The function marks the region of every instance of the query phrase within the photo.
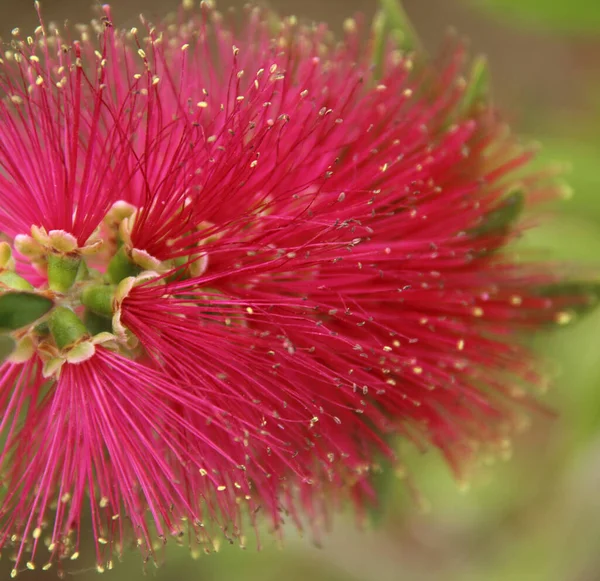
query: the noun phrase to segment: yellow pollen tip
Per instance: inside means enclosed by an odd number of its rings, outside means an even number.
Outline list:
[[[555,320],[557,324],[562,325],[566,325],[573,321],[573,316],[571,313],[565,312],[560,312],[555,315]]]

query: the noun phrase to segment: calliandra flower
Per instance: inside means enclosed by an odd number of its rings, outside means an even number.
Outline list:
[[[264,522],[279,535],[286,517],[301,527],[306,514],[316,534],[347,500],[361,513],[375,500],[369,470],[383,456],[395,461],[394,436],[441,450],[456,471],[480,449],[502,449],[521,416],[521,403],[542,377],[522,336],[552,322],[566,323],[587,299],[577,284],[559,286],[551,265],[518,261],[511,250],[519,211],[561,194],[548,177],[523,170],[534,153],[520,145],[485,102],[465,107],[464,50],[457,42],[437,66],[390,43],[374,67],[375,39],[362,43],[356,23],[347,22],[344,40],[337,43],[324,25],[301,26],[292,18],[275,25],[270,13],[249,8],[242,25],[227,24],[208,1],[195,12],[185,5],[173,20],[125,32],[116,30],[109,9],[92,25],[62,32],[41,24],[32,38],[15,35],[0,64],[0,217],[3,236],[0,280],[6,292],[19,288],[51,298],[55,306],[43,319],[13,332],[18,347],[0,368],[0,432],[6,443],[0,457],[4,494],[0,512],[0,545],[15,559],[14,573],[77,558],[91,529],[98,570],[109,569],[129,544],[137,545],[150,560],[171,534],[209,552],[223,538],[244,545],[247,532]]]

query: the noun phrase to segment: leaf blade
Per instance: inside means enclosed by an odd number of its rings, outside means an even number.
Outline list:
[[[0,331],[14,331],[32,324],[50,311],[54,305],[52,299],[38,294],[26,292],[5,292],[0,297]]]

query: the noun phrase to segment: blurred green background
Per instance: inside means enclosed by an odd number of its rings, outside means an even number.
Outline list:
[[[262,552],[229,547],[193,562],[185,548],[168,547],[165,564],[157,570],[151,563],[144,569],[138,554],[133,552],[104,577],[108,579],[133,581],[147,577],[163,581],[189,580],[292,581],[406,581],[431,580],[458,581],[599,581],[600,573],[600,311],[562,332],[537,337],[538,347],[556,369],[559,378],[544,401],[558,411],[557,418],[534,418],[530,430],[517,438],[511,461],[479,466],[471,475],[469,491],[457,485],[436,453],[412,456],[410,464],[420,497],[411,496],[405,483],[393,477],[381,510],[380,524],[372,530],[357,531],[351,516],[340,516],[320,549],[290,530],[284,548],[278,547],[264,535]],[[405,0],[404,5],[426,46],[434,53],[449,25],[471,40],[473,51],[489,57],[496,100],[516,130],[543,143],[542,160],[571,162],[570,182],[576,192],[572,200],[559,204],[552,220],[525,240],[547,246],[554,256],[600,263],[600,0]],[[357,11],[373,16],[376,0],[272,0],[268,3],[282,14],[295,14],[302,19],[327,21],[338,31],[345,17]],[[133,25],[141,11],[153,19],[175,7],[178,0],[113,0],[115,19],[119,25]],[[0,32],[5,39],[14,26],[28,31],[37,25],[32,0],[0,0]],[[89,20],[91,0],[46,0],[42,2],[47,20]],[[66,576],[85,581],[98,575],[82,563],[80,568],[73,566]],[[57,573],[35,571],[22,577],[52,581]],[[11,566],[5,556],[0,563],[0,580],[8,577]],[[218,0],[219,8],[242,4],[235,0]]]

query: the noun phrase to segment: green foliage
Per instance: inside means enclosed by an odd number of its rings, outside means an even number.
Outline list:
[[[50,311],[54,304],[52,300],[46,297],[37,294],[25,292],[6,292],[0,296],[0,331],[13,331],[30,325]]]
[[[469,0],[474,4],[510,21],[536,28],[547,28],[558,31],[570,33],[579,33],[583,32],[600,34],[600,2],[594,0]]]
[[[381,457],[379,462],[371,469],[370,483],[375,493],[375,499],[373,503],[369,508],[369,514],[371,522],[374,526],[379,526],[385,523],[386,519],[386,515],[390,509],[390,504],[397,486],[398,482],[392,462],[389,458]]]
[[[585,312],[591,307],[597,304],[600,293],[600,283],[575,281],[567,281],[541,287],[538,291],[540,296],[553,299],[563,297],[581,297],[581,303],[572,307],[579,312]]]
[[[411,51],[418,48],[422,52],[422,47],[419,38],[403,8],[400,0],[378,0],[381,7],[374,17],[372,25],[372,33],[373,43],[372,56],[373,62],[381,73],[386,46],[390,38],[395,42],[397,46],[406,51]]]
[[[469,233],[475,236],[498,235],[503,235],[507,233],[514,222],[516,222],[523,210],[525,201],[525,196],[521,190],[515,189],[508,194],[498,205],[495,209],[488,213],[484,218],[482,224],[471,230]]]
[[[462,111],[467,114],[474,110],[480,103],[485,102],[489,95],[490,85],[490,78],[487,60],[485,57],[480,55],[474,59],[468,80],[464,96],[461,103]]]
[[[381,7],[381,11],[384,17],[387,28],[400,47],[406,50],[412,50],[420,45],[417,35],[404,9],[400,0],[380,0]]]

